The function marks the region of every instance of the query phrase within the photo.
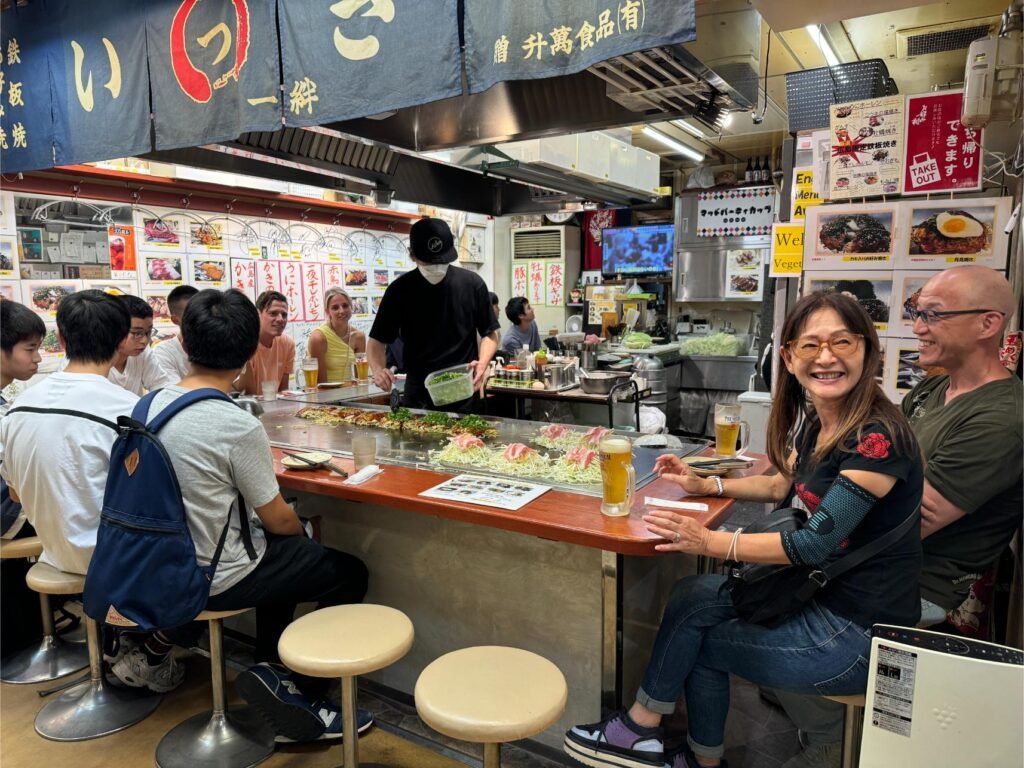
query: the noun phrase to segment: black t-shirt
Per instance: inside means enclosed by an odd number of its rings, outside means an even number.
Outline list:
[[[812,455],[821,425],[815,419],[803,429],[797,440],[798,456],[794,480],[794,494],[789,504],[813,514],[837,477],[843,470],[861,470],[875,472],[896,478],[896,483],[886,496],[879,499],[836,552],[826,560],[827,564],[861,547],[896,527],[919,508],[923,490],[923,473],[921,457],[915,448],[910,455],[900,454],[887,430],[879,425],[869,425],[863,430],[860,441],[854,435],[845,446],[838,447],[820,463],[813,463]],[[919,517],[918,522],[895,544],[830,583],[817,594],[817,601],[835,613],[865,627],[881,622],[914,627],[920,616],[919,582],[922,559]]]
[[[415,405],[430,402],[422,382],[429,373],[476,360],[478,353],[478,336],[485,336],[500,327],[494,315],[487,286],[477,274],[452,265],[440,283],[432,285],[416,270],[408,271],[386,289],[369,335],[381,343],[388,344],[401,334],[407,378],[405,386],[406,401]]]

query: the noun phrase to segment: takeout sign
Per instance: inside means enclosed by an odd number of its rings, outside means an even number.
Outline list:
[[[772,236],[771,263],[768,277],[797,277],[801,274],[803,263],[803,243],[805,228],[803,223],[795,224],[773,224]]]

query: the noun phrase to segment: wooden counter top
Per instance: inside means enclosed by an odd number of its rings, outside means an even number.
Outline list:
[[[446,480],[453,475],[382,464],[383,473],[360,485],[344,485],[342,477],[325,469],[307,470],[285,470],[281,463],[282,452],[276,447],[273,451],[277,478],[282,488],[333,497],[349,501],[369,503],[512,531],[542,538],[610,551],[625,555],[655,555],[654,546],[662,540],[647,531],[642,519],[645,495],[667,499],[684,499],[680,488],[672,483],[658,479],[639,490],[630,515],[618,518],[601,515],[599,498],[555,490],[551,490],[518,511],[513,511],[419,497],[418,494]],[[728,512],[735,502],[732,498],[686,497],[685,500],[708,503],[709,512],[683,512],[714,529],[728,518]],[[750,469],[731,472],[730,477],[764,474],[769,468],[767,457],[754,454],[756,461]],[[350,472],[354,471],[352,460],[336,457],[333,464]]]

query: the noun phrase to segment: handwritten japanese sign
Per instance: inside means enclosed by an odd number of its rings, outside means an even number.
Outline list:
[[[323,304],[323,277],[322,273],[323,265],[317,262],[308,261],[302,264],[302,283],[304,314],[305,321],[310,322],[323,321],[326,317]]]
[[[281,94],[279,87],[275,7],[273,3],[241,0],[179,0],[156,4],[146,4],[146,37],[153,105],[156,149],[170,149],[236,138],[246,131],[271,131],[281,128]]]
[[[831,200],[838,200],[900,193],[904,155],[904,96],[890,96],[830,106],[830,125],[832,137],[832,154],[829,174]]]
[[[457,0],[418,0],[414,3],[391,0],[349,0],[333,3],[323,0],[319,2],[292,2],[276,4],[280,27],[282,69],[284,77],[283,102],[285,125],[295,126],[317,125],[332,121],[350,119],[461,94],[461,81],[457,13]]]
[[[767,187],[751,187],[711,192],[701,192],[698,197],[698,210],[697,237],[750,236],[766,235],[770,233],[774,215],[776,191],[774,186]]]
[[[304,315],[304,305],[302,289],[302,265],[294,261],[281,261],[280,266],[281,285],[280,290],[286,297],[288,301],[290,322],[297,322],[302,320]]]
[[[257,297],[256,284],[256,262],[249,259],[231,258],[230,263],[232,280],[230,286],[246,294],[254,303]]]
[[[16,6],[2,14],[0,40],[0,164],[4,174],[53,166],[53,132],[51,91],[48,74],[47,50],[55,44],[47,29],[53,21],[41,2],[22,7]]]
[[[331,287],[344,287],[344,276],[345,270],[341,263],[329,263],[324,265],[323,270],[323,286],[325,290]]]
[[[595,63],[630,52],[695,40],[695,13],[693,0],[577,0],[571,3],[553,3],[546,0],[464,0],[464,28],[467,78],[470,92],[481,92],[499,81],[542,78],[579,72]]]
[[[529,292],[527,296],[531,304],[538,305],[543,305],[545,302],[545,261],[530,261],[529,262]]]
[[[151,150],[149,110],[150,96],[146,57],[146,38],[138,31],[144,27],[148,3],[127,3],[122,0],[92,0],[87,3],[62,0],[53,11],[54,23],[59,32],[56,45],[50,48],[49,66],[53,87],[55,162],[59,165],[142,154]]]
[[[564,288],[564,266],[560,261],[547,262],[547,298],[546,303],[551,306],[561,306],[565,303]]]
[[[975,191],[981,189],[982,171],[982,130],[965,127],[960,123],[963,95],[962,90],[907,96],[906,154],[907,160],[904,176],[904,194],[913,194],[950,191]]]
[[[512,286],[512,295],[515,297],[525,297],[527,293],[528,273],[526,264],[518,263],[513,265]]]
[[[256,262],[257,290],[257,294],[270,290],[280,291],[281,287],[281,283],[279,267],[279,262],[274,260],[261,260]]]

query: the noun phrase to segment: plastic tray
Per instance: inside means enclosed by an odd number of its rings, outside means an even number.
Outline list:
[[[465,364],[436,371],[427,375],[424,383],[434,405],[438,407],[470,398],[473,394],[472,378]],[[439,383],[433,383],[436,378],[450,372],[461,373],[461,376]]]

